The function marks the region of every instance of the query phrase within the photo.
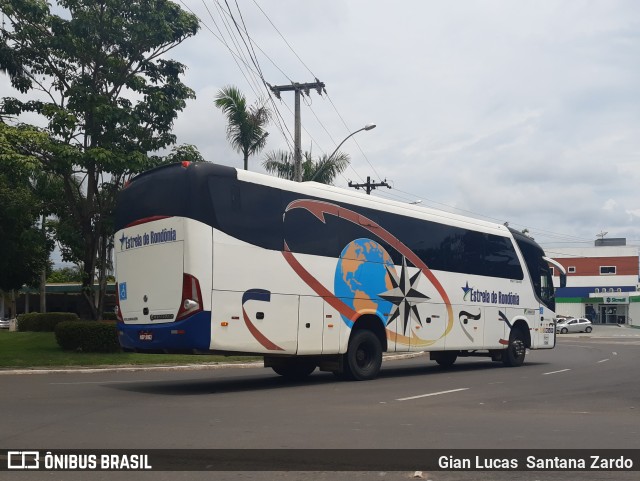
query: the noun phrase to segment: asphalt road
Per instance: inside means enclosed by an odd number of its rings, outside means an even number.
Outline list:
[[[442,370],[425,356],[385,362],[381,376],[372,382],[340,382],[330,374],[316,372],[305,383],[290,383],[261,367],[165,371],[154,370],[0,375],[0,449],[107,449],[282,448],[485,449],[559,449],[563,448],[612,449],[640,449],[640,384],[636,378],[640,361],[640,330],[598,327],[591,335],[562,335],[555,350],[529,352],[525,366],[510,369],[481,358],[461,358],[450,370]],[[280,472],[188,473],[91,473],[91,479],[182,479],[411,479],[421,467],[418,459],[414,470],[405,472],[293,473]],[[638,473],[538,473],[424,472],[424,480],[519,479],[638,479]],[[88,479],[86,473],[39,473],[38,479]],[[35,473],[10,473],[12,479],[36,479]]]

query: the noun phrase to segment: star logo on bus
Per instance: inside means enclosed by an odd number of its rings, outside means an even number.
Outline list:
[[[467,280],[465,287],[462,287],[462,289],[464,293],[463,300],[467,300],[467,298],[469,294],[473,289],[472,287],[469,287],[468,282]]]
[[[404,328],[403,332],[406,334],[409,322],[413,317],[422,327],[422,321],[418,312],[417,303],[430,299],[429,297],[417,290],[417,286],[421,272],[419,269],[411,278],[409,274],[406,259],[404,256],[400,276],[397,274],[394,266],[386,266],[393,288],[377,296],[388,301],[395,305],[387,322],[388,325],[397,318],[401,318],[404,324]]]
[[[121,243],[121,250],[123,250],[124,246],[125,241],[126,243],[127,238],[123,233],[120,239],[119,239]]]

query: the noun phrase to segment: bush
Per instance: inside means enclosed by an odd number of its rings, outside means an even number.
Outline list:
[[[116,352],[120,350],[120,345],[118,340],[116,323],[108,321],[65,321],[60,323],[56,326],[55,333],[56,340],[59,346],[65,350],[72,350],[86,352]]]
[[[103,320],[110,321],[116,321],[118,320],[117,316],[115,312],[104,312],[102,318]]]
[[[18,331],[47,332],[54,332],[56,327],[60,322],[78,320],[78,315],[74,313],[52,312],[50,313],[29,313],[18,315],[17,320]]]

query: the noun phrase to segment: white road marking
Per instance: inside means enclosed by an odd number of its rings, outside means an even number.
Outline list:
[[[562,369],[564,370],[560,370],[551,372],[544,373],[541,375],[548,375],[553,374],[560,373],[572,370],[570,369]]]
[[[427,397],[456,392],[465,391],[463,390],[467,390],[470,388],[460,388],[458,389],[438,392],[420,395],[413,396],[404,398],[396,399],[396,401],[405,401],[410,400]]]
[[[609,361],[611,359],[602,359],[604,360],[597,361],[597,363],[601,363]]]

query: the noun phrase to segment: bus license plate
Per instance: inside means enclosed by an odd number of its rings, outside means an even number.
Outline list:
[[[153,339],[153,332],[141,331],[139,333],[139,340],[144,341],[152,341]]]

